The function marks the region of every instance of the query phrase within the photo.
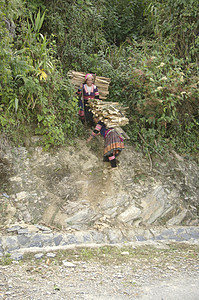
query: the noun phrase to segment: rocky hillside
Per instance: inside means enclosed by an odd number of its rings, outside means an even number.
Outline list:
[[[12,148],[5,140],[1,138],[0,159],[0,210],[1,214],[0,223],[2,229],[17,223],[36,224],[45,225],[58,230],[83,230],[92,229],[103,231],[109,228],[137,228],[161,225],[165,226],[182,225],[199,225],[199,206],[198,202],[199,196],[199,168],[195,162],[185,159],[173,151],[165,157],[156,156],[149,160],[128,144],[119,158],[120,163],[118,169],[110,169],[109,164],[102,161],[103,140],[99,138],[87,145],[84,140],[77,140],[75,146],[63,147],[52,152],[43,152],[41,147],[37,146],[38,137],[32,137],[29,147]]]

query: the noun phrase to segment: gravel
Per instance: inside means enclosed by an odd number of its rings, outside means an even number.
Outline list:
[[[98,299],[102,300],[113,299],[136,299],[171,300],[184,299],[194,300],[199,299],[199,254],[199,246],[170,244],[166,249],[159,249],[150,247],[126,248],[114,248],[104,247],[101,249],[82,249],[67,251],[58,251],[55,257],[48,257],[46,254],[39,260],[35,258],[34,253],[28,256],[24,255],[24,261],[14,261],[7,266],[5,260],[0,267],[0,299],[33,299],[37,300],[56,299]],[[120,255],[125,252],[129,252],[129,255]]]

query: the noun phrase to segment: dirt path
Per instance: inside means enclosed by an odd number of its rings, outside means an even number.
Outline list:
[[[0,299],[32,299],[36,300],[53,299],[99,299],[101,300],[112,299],[171,300],[184,299],[195,300],[199,299],[199,246],[186,244],[174,244],[164,245],[160,248],[150,246],[134,247],[126,247],[120,248],[116,247],[84,248],[54,252],[55,257],[51,257],[52,253],[43,253],[42,259],[36,259],[34,254],[26,254],[23,260],[18,262],[11,262],[9,257],[0,259],[1,264],[0,269]]]

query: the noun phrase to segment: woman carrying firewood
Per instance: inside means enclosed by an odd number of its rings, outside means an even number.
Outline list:
[[[117,167],[116,158],[124,148],[124,144],[123,140],[113,128],[107,128],[106,125],[95,116],[94,117],[94,121],[96,125],[95,129],[87,140],[87,142],[90,142],[92,138],[100,134],[104,137],[104,161],[109,161],[110,163],[112,168],[116,168]]]
[[[91,99],[99,99],[99,93],[97,88],[94,84],[94,78],[93,74],[89,73],[85,75],[85,81],[82,86],[82,88],[79,88],[77,94],[78,94],[80,98],[79,103],[80,110],[79,111],[79,115],[83,123],[85,123],[89,126],[94,126],[95,124],[93,120],[93,114],[90,110],[90,105],[89,107],[88,100]]]

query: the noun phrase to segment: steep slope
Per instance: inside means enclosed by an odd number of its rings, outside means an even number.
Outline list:
[[[162,160],[159,156],[153,159],[153,167],[151,171],[151,162],[128,144],[119,158],[120,163],[118,169],[111,169],[108,163],[102,162],[103,139],[96,139],[90,146],[83,140],[77,140],[75,147],[65,147],[58,149],[53,153],[43,152],[41,147],[36,146],[37,137],[32,137],[31,142],[32,146],[27,149],[25,147],[13,148],[2,142],[0,155],[1,181],[0,193],[1,221],[2,228],[17,222],[24,222],[30,224],[44,224],[53,228],[65,230],[71,229],[78,230],[84,230],[92,228],[102,231],[109,227],[118,228],[144,227],[155,225],[167,226],[174,225],[197,225],[199,220],[198,215],[198,205],[199,185],[198,181],[199,167],[193,162],[185,159],[173,152]]]

